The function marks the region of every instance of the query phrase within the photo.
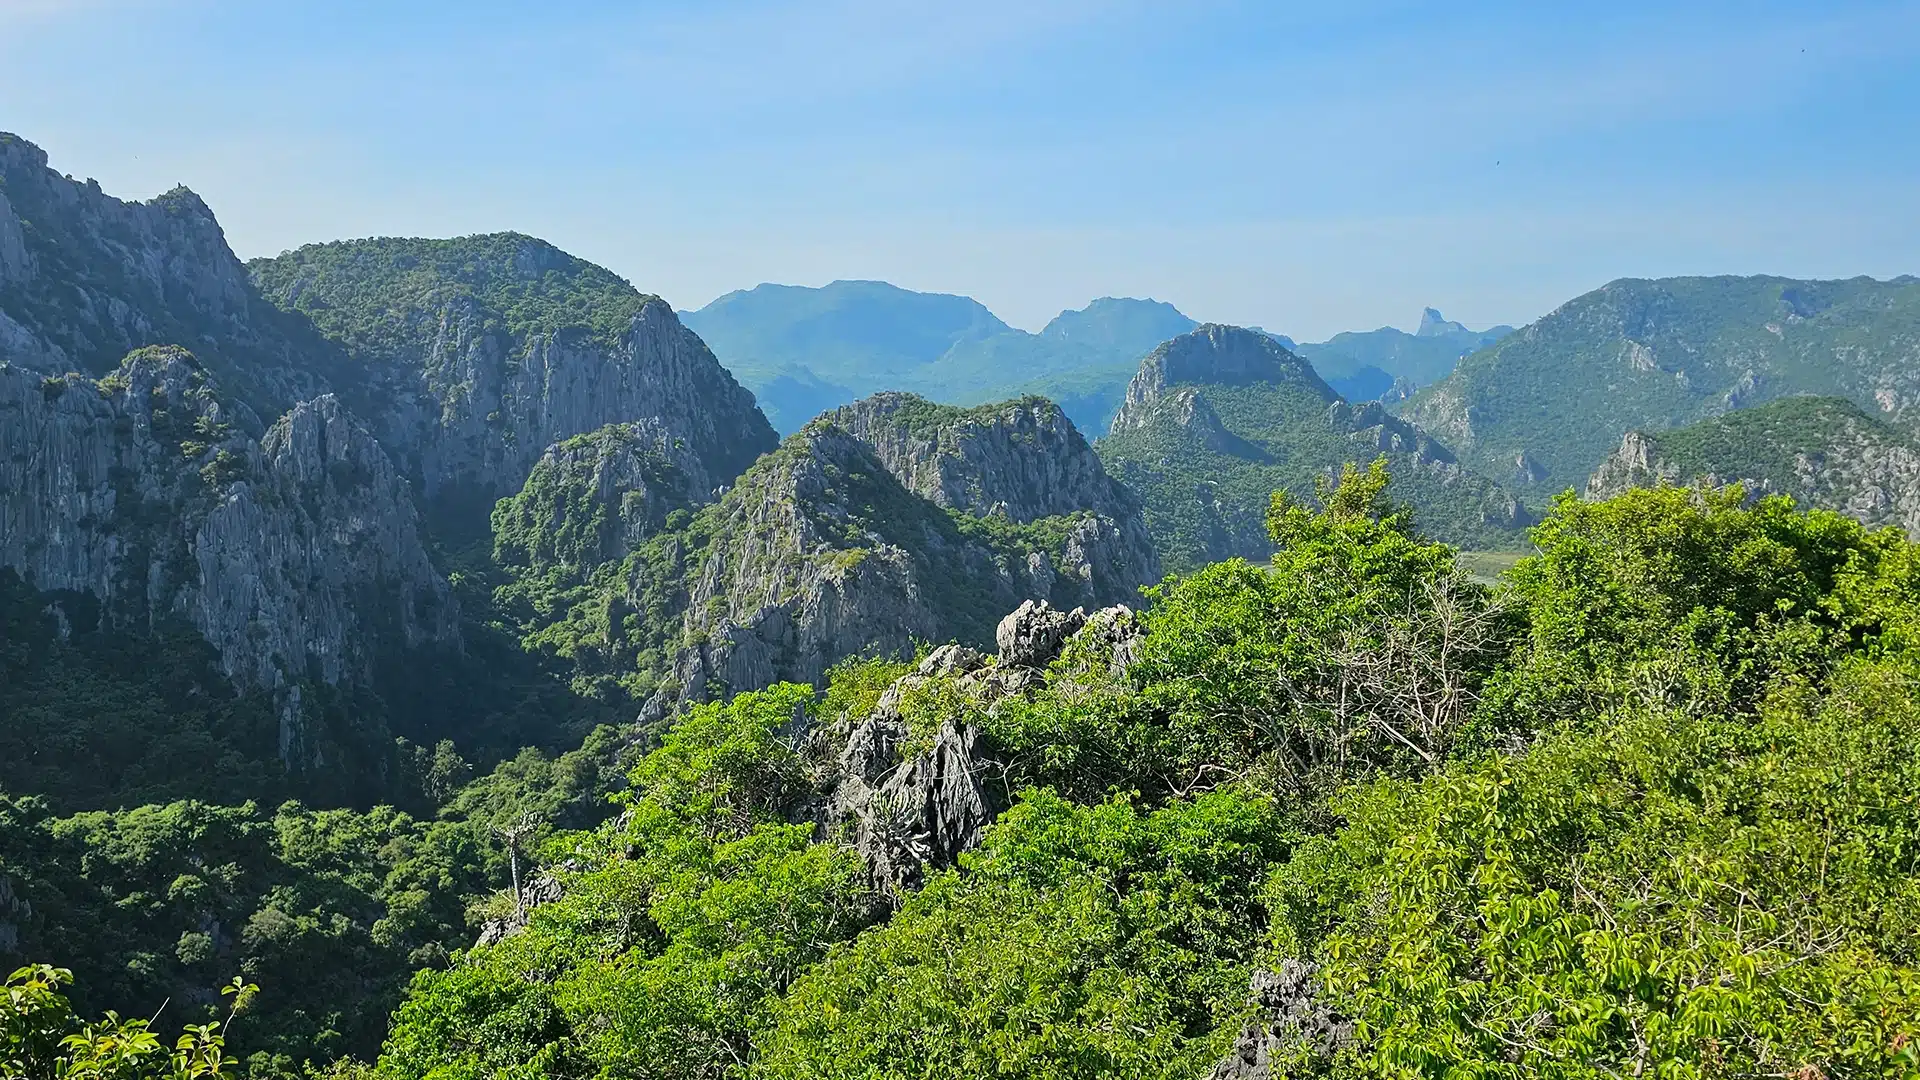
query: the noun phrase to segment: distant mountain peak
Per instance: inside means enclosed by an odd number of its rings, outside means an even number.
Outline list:
[[[1082,309],[1062,311],[1039,332],[1041,337],[1057,340],[1070,340],[1106,348],[1134,346],[1141,342],[1159,342],[1189,331],[1199,324],[1167,302],[1150,299],[1108,296],[1095,299]]]
[[[1420,337],[1442,336],[1453,332],[1465,333],[1469,332],[1465,326],[1457,322],[1449,321],[1434,307],[1425,307],[1423,311],[1415,336]]]

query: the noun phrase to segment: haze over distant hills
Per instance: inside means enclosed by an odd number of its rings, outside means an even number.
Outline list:
[[[1305,343],[1294,348],[1337,390],[1350,400],[1372,400],[1388,395],[1397,382],[1407,390],[1428,385],[1448,375],[1462,357],[1494,343],[1513,331],[1512,327],[1501,325],[1476,332],[1457,322],[1448,320],[1432,307],[1424,308],[1417,330],[1411,334],[1390,326],[1363,332],[1343,332],[1323,343]]]
[[[1054,399],[1079,426],[1097,431],[1110,422],[1142,357],[1156,346],[1200,324],[1170,304],[1150,299],[1103,297],[1081,309],[1063,311],[1036,334],[1012,327],[969,297],[915,292],[883,282],[843,280],[818,288],[767,284],[728,294],[682,317],[755,394],[772,423],[787,433],[821,411],[879,390],[905,390],[948,403],[973,404],[1033,393]],[[1496,340],[1511,328],[1471,331],[1428,308],[1416,333],[1390,328],[1340,334],[1328,342],[1297,346],[1285,335],[1271,335],[1310,360],[1336,391],[1351,400],[1375,400],[1400,385],[1405,393],[1443,377],[1461,356]]]

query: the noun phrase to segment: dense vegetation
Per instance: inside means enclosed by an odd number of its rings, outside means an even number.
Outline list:
[[[1178,378],[1151,404],[1095,444],[1109,471],[1139,493],[1165,568],[1183,572],[1234,555],[1262,559],[1271,548],[1261,521],[1268,497],[1275,489],[1308,496],[1318,481],[1390,444],[1396,496],[1413,507],[1423,533],[1476,550],[1521,546],[1524,513],[1499,486],[1458,467],[1447,450],[1374,406],[1349,407],[1302,359],[1252,332],[1228,329],[1219,348],[1223,354],[1254,341],[1261,350],[1258,378],[1196,374]]]
[[[1797,394],[1845,397],[1867,411],[1903,411],[1920,393],[1913,360],[1920,352],[1920,279],[1812,281],[1767,277],[1713,277],[1617,281],[1568,302],[1535,323],[1462,361],[1454,374],[1407,402],[1402,414],[1445,441],[1486,475],[1512,483],[1523,496],[1539,496],[1579,486],[1628,430],[1657,430],[1684,425],[1740,407]]]
[[[605,344],[617,341],[650,297],[606,269],[569,255],[538,239],[513,232],[448,239],[377,238],[310,245],[275,257],[252,260],[247,266],[258,289],[285,307],[308,317],[321,332],[357,357],[418,362],[418,342],[433,337],[415,324],[424,319],[438,319],[441,307],[454,300],[471,300],[482,322],[473,331],[522,339],[538,334],[573,331],[586,333]]]
[[[1071,645],[1038,691],[976,712],[962,693],[915,699],[981,728],[1011,800],[981,847],[901,901],[875,892],[857,857],[806,817],[825,775],[820,743],[869,708],[900,665],[845,667],[822,693],[789,684],[694,709],[633,771],[618,820],[525,842],[561,889],[498,945],[462,950],[447,941],[464,897],[498,885],[501,850],[482,823],[512,816],[457,801],[439,820],[192,805],[54,820],[16,800],[8,820],[12,843],[75,844],[74,855],[40,864],[89,868],[64,888],[111,888],[153,912],[128,925],[67,927],[57,946],[83,956],[156,920],[174,939],[147,967],[205,966],[204,992],[189,1008],[218,1011],[212,989],[236,972],[265,988],[235,1028],[296,1058],[277,1024],[332,1031],[308,1053],[365,1052],[379,1026],[327,1012],[358,964],[389,973],[417,965],[378,1057],[335,1073],[383,1076],[1193,1076],[1220,1058],[1248,1016],[1249,973],[1309,961],[1315,1006],[1340,1019],[1341,1038],[1286,1042],[1279,1057],[1301,1076],[1911,1075],[1920,1065],[1920,794],[1920,546],[1831,514],[1693,488],[1637,491],[1597,505],[1562,501],[1533,535],[1539,550],[1487,589],[1409,527],[1377,465],[1304,504],[1281,495],[1270,510],[1274,563],[1221,562],[1161,590],[1131,665],[1088,665]],[[76,989],[127,1004],[144,968],[121,961],[82,973]],[[235,895],[269,897],[248,915],[219,906]],[[211,856],[183,863],[186,836]]]

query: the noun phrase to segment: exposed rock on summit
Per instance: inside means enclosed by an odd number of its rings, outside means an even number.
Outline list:
[[[662,716],[674,700],[701,700],[716,686],[731,694],[785,680],[818,682],[830,665],[847,656],[895,654],[915,641],[989,642],[997,614],[1035,597],[1069,605],[1098,605],[1130,598],[1147,579],[1137,544],[1110,519],[1088,512],[996,526],[940,507],[906,489],[866,443],[824,419],[808,426],[759,464],[690,526],[690,539],[662,538],[684,564],[685,594],[672,676],[649,710]],[[645,603],[630,590],[633,605]]]
[[[430,503],[446,507],[483,506],[518,489],[549,445],[611,424],[650,420],[684,445],[688,480],[706,489],[729,482],[778,440],[752,399],[663,300],[641,293],[615,275],[531,237],[507,233],[450,240],[381,239],[316,245],[251,264],[253,279],[272,300],[307,316],[354,355],[365,371],[352,399],[363,404],[372,427]]]
[[[884,692],[873,712],[842,730],[817,731],[814,737],[836,747],[823,820],[830,835],[844,831],[867,862],[874,883],[884,894],[897,895],[923,885],[926,872],[954,865],[961,854],[979,845],[987,827],[1012,800],[1004,782],[1005,770],[979,729],[955,714],[942,717],[933,731],[916,733],[912,716],[926,712],[921,702],[947,692],[959,696],[968,709],[990,712],[1009,697],[1029,693],[1045,681],[1041,671],[1058,658],[1076,633],[1085,638],[1085,652],[1118,671],[1130,663],[1142,632],[1130,608],[1118,605],[1088,614],[1083,610],[1061,611],[1029,600],[1000,622],[1001,653],[995,658],[954,643],[935,650]]]
[[[55,375],[75,370],[97,377],[112,372],[126,353],[151,344],[190,347],[231,396],[270,416],[328,389],[328,373],[336,369],[338,354],[297,320],[291,320],[258,297],[207,204],[189,190],[179,187],[146,202],[126,202],[104,193],[95,181],[76,181],[50,169],[45,151],[15,135],[0,133],[0,362]]]
[[[1394,495],[1414,506],[1420,526],[1443,540],[1473,546],[1502,546],[1516,541],[1528,518],[1525,509],[1495,483],[1466,471],[1448,448],[1422,430],[1392,415],[1378,400],[1354,404],[1342,399],[1307,363],[1265,332],[1210,324],[1162,344],[1144,360],[1107,435],[1096,447],[1111,472],[1143,496],[1148,525],[1168,569],[1185,570],[1232,556],[1263,560],[1271,550],[1263,522],[1270,493],[1284,489],[1296,498],[1311,498],[1318,480],[1335,478],[1346,464],[1363,465],[1384,453],[1394,477]]]

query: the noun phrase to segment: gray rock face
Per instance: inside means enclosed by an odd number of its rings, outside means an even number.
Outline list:
[[[521,888],[516,909],[503,916],[485,919],[474,945],[481,948],[493,946],[525,929],[531,914],[535,909],[559,901],[566,891],[559,877],[547,872],[540,872],[534,874]]]
[[[1107,474],[1098,456],[1059,407],[1042,398],[1031,398],[968,409],[935,405],[912,395],[888,392],[874,395],[834,412],[827,419],[867,444],[904,487],[939,506],[979,516],[1001,516],[1023,523],[1049,517],[1091,514],[1099,520],[1075,525],[1069,562],[1110,569],[1113,580],[1096,585],[1095,591],[1105,596],[1160,578],[1160,565],[1137,496]]]
[[[793,436],[703,516],[710,546],[690,555],[680,637],[690,643],[678,650],[670,679],[642,717],[660,719],[681,702],[764,687],[782,679],[818,683],[832,664],[849,656],[897,654],[915,641],[988,642],[997,614],[1032,598],[1082,606],[1128,599],[1144,581],[1132,543],[1110,520],[1086,513],[1068,523],[1064,541],[1051,550],[993,541],[964,531],[955,516],[906,490],[865,442],[830,424],[818,423]],[[635,581],[627,598],[637,609],[645,582]]]
[[[910,394],[884,392],[829,413],[829,420],[868,444],[905,487],[940,506],[981,516],[1000,514],[1020,522],[1089,510],[1124,522],[1139,518],[1138,499],[1108,475],[1098,457],[1058,405],[1038,397],[967,409],[936,405]]]
[[[182,187],[140,204],[105,195],[96,183],[74,181],[49,168],[45,152],[15,135],[0,133],[0,362],[53,374],[80,371],[97,376],[111,372],[126,353],[149,344],[190,347],[232,396],[271,416],[328,388],[323,371],[333,364],[337,354],[258,297],[205,202]]]
[[[1334,1056],[1355,1040],[1354,1024],[1332,1011],[1318,996],[1315,965],[1290,958],[1283,961],[1278,972],[1255,971],[1250,992],[1259,1014],[1243,1028],[1232,1051],[1209,1073],[1211,1080],[1269,1080],[1274,1077],[1327,1075]]]
[[[1687,437],[1695,428],[1672,433],[1629,432],[1589,478],[1583,496],[1590,501],[1609,498],[1636,487],[1702,483],[1715,487],[1740,482],[1750,497],[1785,493],[1804,506],[1833,510],[1870,526],[1893,526],[1920,537],[1920,440],[1840,400],[1799,399],[1772,403],[1698,425],[1697,429],[1721,429],[1719,436],[1704,441],[1718,453],[1691,450]],[[1785,423],[1785,432],[1771,432],[1762,416],[1803,417],[1800,423]],[[1677,437],[1681,445],[1668,448]]]
[[[1027,600],[1000,622],[995,635],[1000,657],[1006,663],[1038,668],[1058,654],[1066,639],[1086,624],[1086,613],[1079,608],[1066,612],[1055,610],[1045,601]]]
[[[520,342],[485,333],[470,300],[449,304],[419,368],[382,370],[372,393],[377,398],[391,392],[396,406],[376,416],[384,441],[414,467],[430,500],[449,487],[468,486],[499,496],[515,490],[548,444],[613,423],[646,418],[685,441],[702,485],[729,480],[778,441],[751,399],[663,301],[648,302],[613,350],[561,335],[540,335]]]
[[[171,614],[185,617],[218,650],[224,670],[241,686],[275,691],[282,706],[281,751],[290,763],[301,761],[300,683],[365,684],[375,649],[459,645],[458,609],[446,583],[431,566],[419,536],[410,492],[374,439],[328,395],[296,406],[257,441],[244,433],[251,415],[222,401],[198,361],[180,349],[147,349],[131,355],[113,375],[97,384],[80,376],[54,378],[0,364],[0,560],[37,589],[92,593],[121,626],[143,627]]]
[[[1278,384],[1299,384],[1329,403],[1338,400],[1338,395],[1315,373],[1310,365],[1264,333],[1239,327],[1207,324],[1162,344],[1147,356],[1128,387],[1125,402],[1110,425],[1109,434],[1118,434],[1148,426],[1156,420],[1160,400],[1180,386],[1194,384],[1235,386],[1259,383]]]
[[[254,264],[254,280],[283,308],[313,311],[352,351],[362,375],[351,393],[381,441],[430,503],[453,500],[484,506],[519,489],[546,447],[608,425],[650,420],[684,444],[694,479],[708,486],[729,483],[778,440],[752,399],[663,300],[645,296],[607,272],[529,236],[501,234],[458,241],[378,240],[318,246]],[[357,298],[367,288],[384,289],[387,307],[373,311]],[[447,251],[457,245],[470,265],[447,267]],[[614,329],[593,328],[618,319]]]
[[[979,845],[987,827],[1010,801],[1001,779],[1005,772],[978,730],[963,718],[969,711],[991,712],[1003,700],[1031,692],[1045,681],[1039,672],[1063,653],[1076,630],[1085,655],[1118,669],[1130,662],[1142,632],[1131,610],[1120,605],[1088,615],[1082,611],[1062,612],[1028,601],[1002,621],[1002,653],[992,660],[973,648],[952,644],[936,649],[883,693],[873,712],[843,731],[815,733],[839,745],[822,820],[829,834],[844,834],[867,861],[873,883],[883,894],[896,896],[923,885],[926,873],[954,865],[961,854]],[[915,733],[915,718],[945,711],[932,731]],[[959,711],[937,705],[944,693],[964,703]]]
[[[647,539],[661,532],[674,510],[689,510],[706,502],[713,486],[701,461],[658,419],[611,425],[551,446],[535,463],[522,490],[495,512],[496,554],[505,564],[541,572],[556,564],[578,571],[621,559]],[[581,507],[593,508],[583,517]]]

